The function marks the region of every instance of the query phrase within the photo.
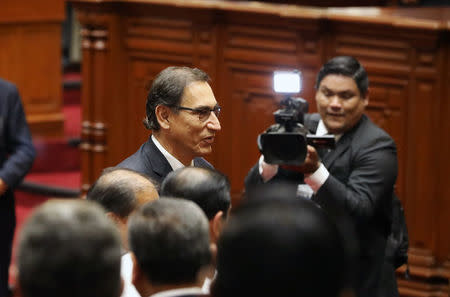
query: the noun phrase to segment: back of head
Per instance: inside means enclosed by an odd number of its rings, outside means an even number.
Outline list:
[[[157,199],[158,193],[154,184],[149,177],[132,170],[123,168],[109,168],[104,170],[102,174],[89,190],[85,199],[95,201],[104,207],[106,211],[111,212],[117,216],[123,218],[127,217],[143,203]]]
[[[53,201],[47,202],[35,210],[24,226],[20,235],[17,258],[18,268],[18,284],[23,297],[118,297],[121,291],[120,270],[120,261],[121,253],[119,236],[116,229],[100,207],[91,202],[82,200],[74,200],[70,201]]]
[[[148,129],[155,131],[159,131],[160,127],[155,114],[155,110],[158,105],[175,106],[179,105],[185,88],[188,85],[193,82],[200,81],[209,81],[209,77],[206,73],[199,69],[195,68],[171,66],[163,70],[157,75],[152,84],[147,97],[146,108],[146,117],[144,120],[144,126]]]
[[[246,296],[291,296],[314,297],[337,297],[344,285],[343,270],[345,266],[344,248],[336,227],[325,214],[312,201],[301,199],[283,199],[271,201],[265,199],[259,202],[255,201],[243,205],[234,212],[222,234],[218,244],[217,268],[218,274],[212,289],[212,295],[217,297]]]
[[[173,285],[191,283],[195,283],[200,269],[209,264],[210,258],[208,221],[202,210],[195,203],[182,199],[164,198],[145,205],[132,215],[129,224],[129,238],[131,249],[135,256],[140,268],[152,284],[159,285]]]
[[[320,70],[317,76],[315,88],[318,89],[322,80],[328,75],[332,74],[341,75],[345,76],[350,77],[354,80],[363,98],[366,95],[368,90],[369,82],[367,73],[363,66],[360,64],[358,60],[353,57],[349,56],[338,56],[331,59],[324,64]]]
[[[226,176],[214,169],[193,167],[186,167],[169,173],[161,185],[161,195],[182,198],[195,202],[205,213],[209,220],[213,219],[216,214],[221,210],[226,218],[231,203],[230,192],[230,184]]]

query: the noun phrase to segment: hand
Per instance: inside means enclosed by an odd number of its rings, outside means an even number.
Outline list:
[[[3,195],[6,191],[8,189],[8,185],[3,181],[4,180],[0,178],[0,195]]]
[[[281,167],[287,170],[296,171],[305,174],[311,174],[315,172],[319,167],[320,166],[320,162],[318,154],[316,150],[313,146],[308,145],[307,148],[307,155],[303,164],[298,166],[292,165],[281,165]]]

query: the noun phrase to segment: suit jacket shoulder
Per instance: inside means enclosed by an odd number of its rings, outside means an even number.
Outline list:
[[[198,157],[194,159],[194,166],[196,167],[200,167],[205,168],[214,169],[213,165],[211,164],[205,159],[201,157]]]
[[[132,155],[127,158],[117,165],[117,167],[126,168],[131,169],[149,176],[156,182],[160,184],[165,176],[172,171],[172,168],[162,153],[161,153],[152,140],[150,136],[148,141],[141,145],[141,147]]]
[[[131,169],[136,171],[147,175],[160,185],[162,181],[173,169],[167,160],[161,152],[156,146],[150,136],[148,140],[141,146],[137,152],[127,158],[117,165],[117,167],[126,168]],[[202,157],[198,157],[194,159],[194,166],[199,167],[214,169],[212,165]]]

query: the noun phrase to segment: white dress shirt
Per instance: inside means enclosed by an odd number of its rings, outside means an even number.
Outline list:
[[[168,152],[167,151],[152,134],[151,138],[154,143],[156,146],[164,156],[169,163],[173,170],[176,170],[185,167],[183,163],[181,162]],[[193,166],[194,166],[194,160],[192,160],[190,165]]]
[[[121,276],[124,282],[123,289],[121,297],[141,297],[132,283],[132,277],[133,263],[130,252],[129,252],[121,256]]]
[[[198,287],[191,287],[189,288],[181,288],[163,291],[157,293],[150,296],[151,297],[173,297],[185,295],[203,295],[202,289]]]

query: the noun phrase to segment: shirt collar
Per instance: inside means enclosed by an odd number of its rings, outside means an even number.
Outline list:
[[[328,131],[322,119],[321,119],[318,124],[316,131],[316,135],[318,136],[322,136],[328,134]],[[341,138],[343,134],[335,134],[335,138],[336,142]]]
[[[166,150],[152,134],[151,138],[154,143],[156,146],[164,156],[174,171],[175,170],[185,167],[184,164],[177,159]],[[191,161],[191,166],[195,165],[194,164],[194,160]]]
[[[181,288],[169,290],[162,291],[152,295],[149,297],[172,297],[186,295],[202,295],[204,294],[201,288],[197,287],[191,287],[187,288]]]

